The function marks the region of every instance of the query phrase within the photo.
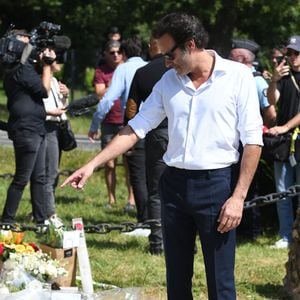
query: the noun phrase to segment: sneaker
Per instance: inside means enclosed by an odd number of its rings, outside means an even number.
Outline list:
[[[148,237],[150,235],[151,231],[150,229],[146,229],[138,228],[130,232],[126,232],[124,233],[125,235],[134,236]]]
[[[52,215],[49,219],[50,221],[54,226],[56,228],[64,227],[62,226],[64,225],[61,219],[57,217],[57,215],[56,214]]]
[[[271,249],[287,249],[289,247],[289,243],[287,239],[281,238],[283,239],[278,240],[274,245],[270,246]]]

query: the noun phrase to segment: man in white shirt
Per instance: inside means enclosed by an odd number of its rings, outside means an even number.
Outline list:
[[[70,184],[75,188],[82,189],[96,167],[130,148],[149,131],[154,128],[167,116],[168,122],[169,145],[163,159],[168,166],[161,177],[160,188],[162,207],[162,220],[167,273],[168,300],[192,300],[192,284],[194,253],[196,234],[200,237],[205,263],[209,299],[235,299],[234,269],[235,253],[235,228],[240,224],[243,210],[243,203],[260,157],[262,142],[262,120],[260,114],[255,83],[250,69],[241,64],[223,59],[214,51],[206,50],[208,37],[201,23],[196,17],[181,13],[173,13],[166,16],[159,21],[153,33],[164,53],[166,65],[172,67],[154,87],[152,92],[140,111],[104,150],[84,166],[71,175],[62,185]],[[240,140],[244,147],[240,171],[235,182],[233,174],[234,166],[239,160],[238,146]]]

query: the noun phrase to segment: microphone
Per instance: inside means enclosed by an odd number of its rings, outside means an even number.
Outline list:
[[[55,35],[52,37],[53,43],[56,49],[61,50],[65,50],[70,48],[71,44],[71,39],[69,37],[65,36],[59,36]]]
[[[89,95],[88,95],[76,100],[73,100],[66,108],[71,114],[78,115],[85,113],[89,111],[87,108],[95,105],[99,103],[99,99],[97,95],[95,94],[91,94]]]

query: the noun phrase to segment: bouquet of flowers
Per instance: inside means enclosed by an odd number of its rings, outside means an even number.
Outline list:
[[[2,236],[2,242],[0,242],[0,260],[2,263],[2,269],[0,275],[0,295],[5,290],[10,292],[14,292],[26,289],[32,289],[33,286],[42,288],[44,283],[52,283],[56,278],[64,276],[68,273],[59,261],[53,259],[47,254],[42,252],[36,244],[32,243],[26,243],[22,241],[23,237],[16,240],[12,232],[8,231],[4,233],[3,229],[0,233],[0,239]]]

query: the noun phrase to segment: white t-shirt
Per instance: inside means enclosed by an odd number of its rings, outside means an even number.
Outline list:
[[[57,79],[54,77],[52,77],[51,82],[51,89],[48,98],[44,98],[43,100],[46,111],[50,111],[58,107],[62,108],[66,106],[67,104],[67,99],[64,101],[63,95],[60,93],[59,86]],[[49,121],[55,121],[59,122],[62,120],[66,120],[67,118],[66,114],[64,112],[60,117],[52,116],[47,115],[46,120]]]

